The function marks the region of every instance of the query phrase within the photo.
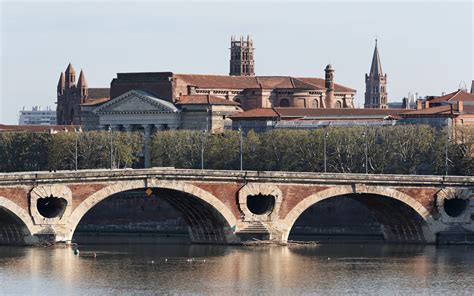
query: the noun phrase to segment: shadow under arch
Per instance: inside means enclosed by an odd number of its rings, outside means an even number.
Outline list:
[[[33,235],[35,227],[32,220],[31,216],[22,208],[10,200],[0,195],[0,245],[26,245],[33,244],[35,241]]]
[[[436,236],[434,226],[435,221],[430,212],[420,203],[410,196],[394,189],[384,187],[372,186],[354,186],[345,185],[331,188],[313,194],[307,197],[297,204],[285,217],[282,224],[286,228],[283,232],[283,239],[287,240],[292,229],[297,219],[310,207],[323,200],[340,196],[351,196],[356,199],[374,213],[377,219],[382,226],[382,232],[386,241],[391,242],[436,243]]]
[[[236,225],[236,219],[231,210],[212,194],[198,187],[183,181],[165,181],[151,180],[146,184],[142,181],[128,181],[110,185],[96,192],[87,198],[74,210],[69,218],[68,223],[69,229],[68,240],[71,240],[77,226],[85,214],[100,202],[118,193],[136,189],[152,188],[160,191],[160,197],[166,201],[181,214],[188,225],[189,234],[192,242],[209,243],[225,243],[234,241],[234,235],[231,229]]]

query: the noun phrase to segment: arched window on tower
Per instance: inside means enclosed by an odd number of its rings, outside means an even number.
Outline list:
[[[290,105],[289,100],[287,99],[281,99],[279,102],[279,107],[289,107]]]
[[[319,103],[317,99],[314,99],[313,102],[313,108],[319,108]]]

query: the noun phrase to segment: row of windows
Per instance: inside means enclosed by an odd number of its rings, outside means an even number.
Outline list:
[[[231,56],[232,59],[235,60],[252,60],[254,55],[248,52],[244,52],[240,53],[241,52],[233,52]]]
[[[382,85],[381,85],[379,89],[379,86],[373,86],[372,88],[372,92],[377,93],[384,93],[386,91],[386,87]]]

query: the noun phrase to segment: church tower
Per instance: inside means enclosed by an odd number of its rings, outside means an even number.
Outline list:
[[[375,47],[371,66],[370,73],[365,75],[366,88],[365,97],[365,101],[364,108],[375,108],[384,109],[388,108],[387,103],[387,92],[386,88],[387,80],[387,75],[383,74],[377,45],[377,38],[375,41]]]
[[[254,53],[253,42],[252,40],[248,35],[246,40],[241,36],[239,40],[232,36],[231,41],[231,49],[230,70],[229,74],[232,76],[254,76]]]
[[[65,72],[61,72],[57,87],[57,107],[56,111],[57,119],[57,124],[62,125],[80,124],[80,104],[84,103],[88,97],[89,88],[83,71],[81,71],[76,85],[76,73],[71,63],[70,62]]]

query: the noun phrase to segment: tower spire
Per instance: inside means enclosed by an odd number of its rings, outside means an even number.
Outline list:
[[[64,94],[65,86],[65,77],[63,72],[61,72],[57,87],[57,89],[58,95],[62,95]]]
[[[375,40],[375,45],[373,57],[371,66],[370,71],[370,76],[376,77],[379,75],[383,75],[380,59],[380,58],[377,45],[377,37]]]
[[[85,77],[85,75],[82,69],[81,69],[78,81],[78,88],[83,88],[83,87],[87,88],[88,86],[87,81]]]
[[[69,87],[75,85],[75,71],[71,63],[69,63],[67,68],[65,72],[65,83],[67,87]]]
[[[86,97],[87,99],[88,93],[88,86],[87,81],[85,77],[85,75],[82,69],[81,69],[78,81],[77,88],[78,88],[81,99],[81,103],[85,102]]]

